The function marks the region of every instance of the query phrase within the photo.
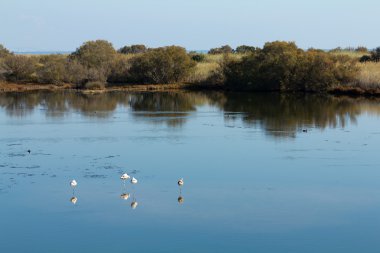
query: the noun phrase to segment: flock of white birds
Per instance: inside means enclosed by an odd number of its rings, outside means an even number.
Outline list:
[[[138,182],[138,180],[134,177],[131,178],[127,173],[125,173],[120,176],[121,181],[122,180],[125,181],[129,179],[130,179],[131,184],[137,184]],[[71,179],[70,185],[74,192],[74,189],[78,184],[76,180],[74,178],[72,181]],[[124,192],[121,196],[121,198],[125,200],[129,199],[130,195],[131,194],[125,193]],[[133,200],[131,204],[132,209],[134,209],[137,207],[138,203],[136,200]],[[178,186],[182,187],[184,184],[184,179],[182,178],[177,181]],[[78,199],[74,196],[69,200],[75,205],[76,204]],[[178,202],[181,203],[183,202],[183,199],[181,195],[178,199]]]

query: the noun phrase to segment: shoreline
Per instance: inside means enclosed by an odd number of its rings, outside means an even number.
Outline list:
[[[102,89],[77,89],[75,85],[69,84],[58,85],[54,84],[46,84],[24,83],[26,84],[0,82],[0,93],[4,93],[40,91],[62,91],[66,90],[77,91],[83,93],[92,94],[115,91],[138,92],[142,92],[146,91],[153,92],[180,91],[180,90],[197,91],[235,91],[219,85],[200,85],[178,84],[138,84],[116,85],[112,85]],[[357,97],[380,97],[380,89],[365,89],[354,87],[337,87],[323,93],[313,92],[304,92],[300,91],[288,92],[283,93],[304,93],[327,94],[341,96],[339,95]],[[236,90],[236,92],[258,93],[262,93],[265,91],[242,91]],[[282,92],[280,91],[270,91],[273,92]]]

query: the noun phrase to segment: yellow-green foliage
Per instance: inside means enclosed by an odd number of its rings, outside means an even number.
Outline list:
[[[143,54],[138,55],[134,58],[130,69],[132,80],[138,83],[153,84],[160,84],[177,83],[186,80],[196,63],[189,56],[184,48],[175,46],[169,46],[160,48],[152,49]]]
[[[224,69],[226,80],[226,85],[232,89],[249,90],[276,91],[280,90],[285,91],[325,91],[332,87],[343,82],[348,82],[352,80],[354,75],[357,71],[355,61],[348,57],[343,55],[337,56],[318,50],[311,50],[305,51],[297,47],[295,43],[276,41],[277,42],[266,43],[263,49],[244,57],[240,60],[231,60],[226,63]]]
[[[360,71],[359,71],[358,75],[355,76],[355,81],[354,85],[361,88],[366,89],[376,89],[380,88],[380,63],[370,62],[366,62],[368,63],[360,63],[359,66]]]

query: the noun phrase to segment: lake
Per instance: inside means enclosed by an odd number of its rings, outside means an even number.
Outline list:
[[[378,252],[380,245],[380,107],[379,100],[372,99],[296,94],[261,94],[206,92],[174,92],[140,93],[112,92],[93,95],[71,92],[0,93],[0,252],[24,253],[103,252],[216,252],[321,253]],[[119,179],[124,171],[139,180],[135,185]],[[180,189],[176,181],[184,177],[185,185]],[[76,179],[78,186],[73,190],[70,186],[71,179]]]

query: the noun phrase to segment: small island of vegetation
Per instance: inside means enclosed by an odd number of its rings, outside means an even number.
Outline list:
[[[243,45],[234,49],[228,45],[217,48],[210,49],[208,53],[188,52],[185,48],[177,46],[171,46],[156,48],[148,48],[143,45],[124,46],[117,51],[110,42],[103,40],[87,41],[73,53],[66,55],[24,55],[14,54],[0,44],[0,91],[59,88],[92,89],[102,90],[115,88],[127,89],[133,87],[143,87],[149,89],[176,88],[197,89],[215,89],[241,91],[315,92],[324,93],[340,93],[362,95],[380,95],[380,48],[369,50],[363,47],[342,49],[338,48],[329,51],[314,49],[303,50],[293,42],[286,42],[278,41],[266,43],[262,48]]]

